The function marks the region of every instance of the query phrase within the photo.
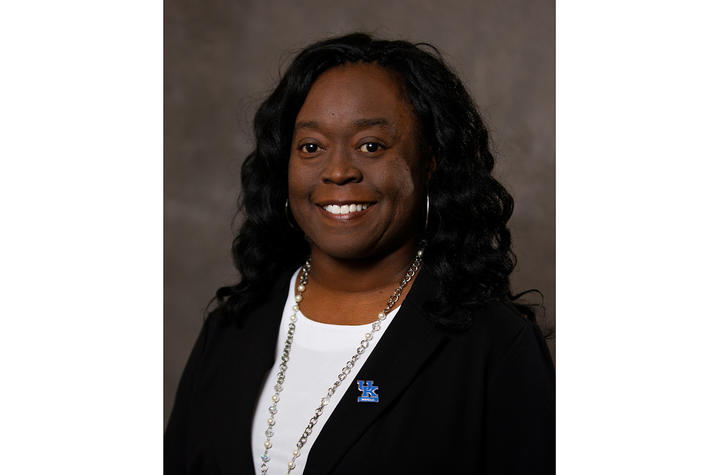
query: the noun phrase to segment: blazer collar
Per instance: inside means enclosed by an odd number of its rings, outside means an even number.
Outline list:
[[[226,442],[237,449],[227,449],[237,458],[228,470],[236,473],[254,473],[254,457],[251,451],[251,429],[256,403],[266,377],[274,363],[277,339],[291,273],[281,274],[272,288],[267,289],[268,298],[254,310],[231,331],[237,331],[237,339],[233,346],[236,374],[242,374],[242,385],[233,396],[238,413],[234,423],[238,426],[237,439]]]
[[[309,453],[305,473],[324,474],[329,473],[366,430],[392,403],[405,389],[425,362],[447,338],[445,333],[440,331],[431,323],[422,307],[423,303],[433,296],[436,288],[436,280],[422,268],[396,315],[365,363],[352,379],[347,379],[342,383],[348,385],[347,390],[323,428]],[[358,380],[373,381],[374,386],[378,386],[376,393],[379,397],[379,402],[358,402],[358,397],[361,393],[358,388]]]
[[[269,296],[262,305],[255,310],[255,314],[248,319],[246,330],[252,337],[255,343],[256,351],[254,355],[254,364],[262,378],[270,370],[274,363],[277,343],[277,337],[287,296],[288,288],[293,271],[282,273],[273,288],[269,290]]]

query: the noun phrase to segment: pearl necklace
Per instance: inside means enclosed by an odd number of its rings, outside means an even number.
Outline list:
[[[421,265],[424,250],[420,249],[411,264],[400,284],[389,299],[383,311],[378,313],[377,320],[373,322],[371,332],[366,333],[355,353],[341,370],[333,384],[329,387],[326,396],[322,397],[319,405],[298,441],[288,464],[287,475],[295,468],[297,459],[300,454],[320,416],[339,386],[347,377],[360,357],[366,350],[375,333],[381,329],[381,322],[385,320],[392,307],[397,303],[403,290],[416,274]],[[272,446],[271,439],[274,434],[275,418],[278,411],[279,394],[283,389],[291,348],[295,332],[299,304],[302,300],[302,295],[306,288],[309,273],[311,269],[311,259],[307,259],[301,270],[300,279],[290,319],[288,332],[281,358],[280,368],[272,397],[272,403],[269,407],[269,413],[268,426],[265,432],[264,453],[259,457],[262,463],[260,468],[262,475],[266,475],[270,459],[269,450]]]

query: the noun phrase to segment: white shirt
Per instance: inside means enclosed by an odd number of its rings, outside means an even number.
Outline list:
[[[295,333],[279,402],[271,439],[272,446],[269,450],[268,474],[285,474],[294,449],[314,412],[346,363],[354,354],[365,334],[371,332],[371,323],[363,325],[338,325],[315,322],[298,311]],[[252,454],[256,473],[261,474],[261,456],[264,452],[265,432],[268,426],[269,410],[283,350],[288,331],[289,320],[295,300],[295,284],[299,268],[291,278],[275,351],[275,362],[266,379],[257,404],[252,425]],[[303,473],[310,449],[336,406],[348,389],[361,396],[359,389],[351,386],[354,376],[361,368],[400,308],[396,307],[381,324],[381,329],[374,334],[367,351],[361,354],[348,378],[343,381],[329,401],[296,461],[296,468],[291,472],[298,475]]]

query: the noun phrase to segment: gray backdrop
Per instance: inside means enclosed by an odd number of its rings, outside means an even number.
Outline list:
[[[418,0],[414,1],[384,0],[345,1],[329,0],[295,1],[258,0],[236,1],[207,0],[197,1],[165,0],[164,59],[164,148],[164,346],[164,416],[167,421],[181,372],[201,326],[205,307],[218,287],[239,280],[231,262],[230,252],[241,162],[251,149],[251,119],[258,105],[272,89],[294,53],[314,40],[362,29],[385,38],[429,42],[438,47],[471,91],[492,134],[493,150],[497,158],[497,175],[516,200],[515,213],[510,223],[519,264],[512,278],[514,291],[537,287],[544,293],[546,313],[538,318],[543,327],[553,327],[555,302],[555,8],[553,0],[455,1]]]

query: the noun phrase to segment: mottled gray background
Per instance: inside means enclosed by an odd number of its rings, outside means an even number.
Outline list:
[[[292,1],[258,0],[236,1],[207,0],[195,1],[165,0],[164,61],[164,148],[164,266],[165,422],[170,412],[179,377],[202,323],[205,308],[217,287],[238,281],[238,276],[231,263],[232,220],[238,196],[240,164],[251,149],[251,119],[258,105],[277,82],[293,53],[315,40],[360,29],[387,38],[429,42],[438,47],[471,91],[491,132],[499,177],[516,199],[515,214],[510,223],[519,265],[512,278],[514,289],[539,288],[545,296],[545,316],[539,316],[543,326],[553,327],[555,303],[555,8],[553,0],[455,1],[418,0],[414,1],[385,0],[343,1],[332,0]]]

